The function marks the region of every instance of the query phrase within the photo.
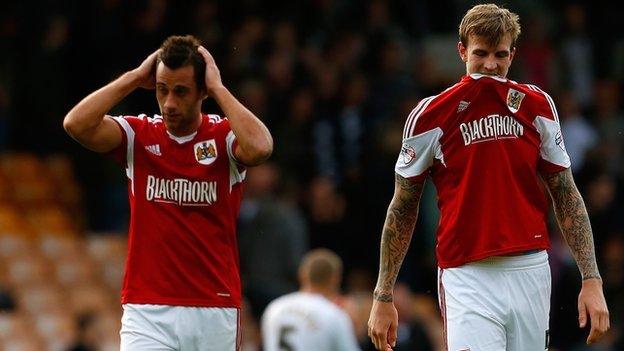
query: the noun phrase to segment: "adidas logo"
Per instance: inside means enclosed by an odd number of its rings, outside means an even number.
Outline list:
[[[155,155],[160,156],[162,155],[160,149],[160,145],[158,144],[153,144],[155,145],[151,145],[145,146],[145,149],[151,153]]]
[[[459,104],[457,109],[457,113],[459,113],[463,111],[469,106],[470,102],[465,101],[461,100]]]

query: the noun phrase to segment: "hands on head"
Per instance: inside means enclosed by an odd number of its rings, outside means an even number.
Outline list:
[[[199,46],[198,51],[203,57],[206,64],[205,75],[205,83],[208,94],[212,95],[214,91],[223,87],[220,72],[213,57],[207,49],[203,46]]]
[[[137,76],[139,86],[146,89],[154,89],[156,81],[155,76],[156,67],[158,55],[162,49],[158,49],[149,55],[134,71]],[[205,77],[205,83],[207,91],[210,94],[223,86],[219,70],[213,57],[205,47],[199,45],[198,51],[202,56],[206,64]]]
[[[147,89],[154,89],[155,87],[156,79],[155,75],[157,59],[158,55],[161,50],[159,49],[149,55],[134,71],[136,73],[138,81],[140,87]]]

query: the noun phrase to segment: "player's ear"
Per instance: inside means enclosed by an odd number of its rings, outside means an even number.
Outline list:
[[[457,48],[459,55],[463,62],[467,62],[467,49],[461,41],[459,41],[457,45]]]
[[[196,81],[196,84],[200,98],[202,101],[208,98],[209,96],[207,89],[205,85],[205,83],[202,79],[201,83]]]

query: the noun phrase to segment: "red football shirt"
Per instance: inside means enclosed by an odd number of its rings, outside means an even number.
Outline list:
[[[419,181],[430,174],[437,190],[439,207],[441,214],[437,236],[436,252],[439,266],[443,268],[453,267],[492,256],[530,249],[545,249],[549,247],[547,227],[548,199],[540,179],[540,174],[559,172],[571,165],[563,143],[555,105],[549,95],[532,85],[519,84],[504,78],[474,74],[463,78],[459,82],[438,95],[423,99],[408,116],[403,135],[403,146],[394,170],[403,177]]]
[[[223,307],[241,307],[241,290],[236,225],[242,194],[242,182],[245,176],[244,168],[236,163],[233,151],[237,144],[227,119],[214,115],[203,115],[201,125],[195,133],[186,137],[176,137],[167,132],[161,116],[155,115],[153,119],[142,115],[138,117],[126,116],[113,118],[123,130],[124,142],[115,152],[125,162],[131,213],[129,229],[128,254],[122,292],[122,303],[158,304],[186,306]]]

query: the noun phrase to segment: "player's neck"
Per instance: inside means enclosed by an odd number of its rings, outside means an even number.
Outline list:
[[[202,123],[203,118],[201,112],[198,112],[195,118],[188,123],[182,125],[178,128],[172,129],[167,129],[170,134],[176,137],[183,137],[188,136],[194,133],[198,130]]]
[[[323,295],[326,298],[331,300],[336,295],[336,291],[334,289],[322,287],[310,286],[305,286],[307,287],[302,287],[300,291],[307,293]]]

